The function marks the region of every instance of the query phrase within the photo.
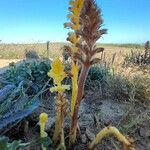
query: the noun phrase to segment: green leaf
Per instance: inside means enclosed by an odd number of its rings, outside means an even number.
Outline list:
[[[7,146],[8,138],[6,137],[0,137],[0,146],[1,150],[7,150]]]
[[[45,138],[41,138],[41,144],[43,144],[43,146],[47,148],[48,146],[52,144],[52,140],[48,137],[43,137]]]
[[[20,145],[21,141],[15,141],[17,140],[13,141],[13,142],[8,144],[8,150],[17,150],[18,147],[19,149],[19,143]]]

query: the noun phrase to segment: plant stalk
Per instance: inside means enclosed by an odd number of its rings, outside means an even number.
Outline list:
[[[89,149],[92,150],[96,147],[95,146],[99,144],[103,138],[111,134],[115,136],[119,141],[123,143],[125,147],[129,147],[131,144],[124,135],[121,134],[118,129],[112,126],[108,127],[106,127],[99,132],[96,137],[89,146]]]
[[[63,93],[58,93],[57,100],[57,105],[59,105],[55,107],[57,107],[56,110],[57,108],[56,114],[56,116],[55,129],[53,138],[55,145],[59,140],[62,145],[65,145],[64,140],[64,133],[63,129],[64,117],[65,112],[64,107],[63,105],[64,101]]]
[[[75,105],[77,97],[78,85],[77,81],[78,83],[78,67],[77,62],[76,64],[73,60],[72,62],[72,93],[71,108],[71,115],[73,115]]]
[[[74,110],[72,117],[71,127],[70,132],[70,137],[69,141],[70,140],[69,142],[70,146],[75,143],[76,139],[76,137],[77,123],[78,117],[79,107],[83,97],[84,91],[84,86],[86,78],[87,77],[90,66],[91,65],[82,64],[82,67],[81,72],[79,77],[78,86],[77,96],[75,105]]]

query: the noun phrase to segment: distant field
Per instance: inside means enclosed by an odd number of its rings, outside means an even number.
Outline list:
[[[36,52],[40,59],[41,58],[52,58],[62,56],[62,52],[63,46],[69,44],[67,43],[62,43],[56,42],[54,43],[50,43],[49,46],[49,54],[47,51],[47,43],[42,43],[24,44],[12,44],[0,43],[0,72],[2,72],[8,68],[9,64],[9,63],[13,62],[19,64],[25,59],[26,59],[26,51],[32,51]],[[118,71],[120,69],[122,65],[121,65],[124,61],[124,56],[128,55],[126,54],[131,54],[131,50],[134,51],[139,52],[144,51],[144,47],[143,45],[135,44],[112,44],[114,43],[106,44],[99,44],[98,42],[97,47],[102,47],[105,49],[103,55],[101,53],[96,55],[96,57],[100,58],[104,58],[101,60],[105,63],[106,61],[108,64],[112,62],[113,58],[114,55],[115,60],[114,58],[113,64]]]
[[[25,51],[33,50],[41,57],[47,57],[47,53],[46,48],[47,50],[47,44],[45,43],[37,43],[33,44],[0,44],[0,59],[24,59],[25,57]],[[50,43],[50,57],[54,57],[60,54],[60,50],[63,45],[63,43]]]
[[[25,57],[25,51],[33,50],[41,57],[47,57],[47,44],[45,43],[36,43],[34,44],[0,44],[0,59],[24,59]],[[116,53],[117,52],[125,54],[130,52],[131,49],[136,50],[141,50],[144,48],[140,45],[134,44],[119,44],[121,45],[113,44],[98,44],[98,46],[101,46],[105,48],[106,55],[112,55],[112,53]],[[62,53],[62,47],[66,44],[64,43],[50,43],[49,49],[49,56],[52,58],[56,56],[60,56]]]
[[[5,69],[11,62],[15,62],[15,63],[26,58],[25,54],[26,50],[29,51],[31,50],[36,52],[40,58],[48,58],[47,45],[47,43],[43,43],[27,44],[2,44],[1,42],[0,47],[0,65],[1,71]],[[105,49],[105,56],[106,60],[111,61],[112,58],[115,53],[116,53],[115,59],[115,63],[119,64],[119,63],[123,61],[123,56],[130,53],[132,48],[133,51],[142,51],[143,49],[144,48],[140,45],[134,44],[124,44],[120,45],[116,44],[97,44],[98,47],[104,47]],[[49,48],[49,57],[51,58],[58,57],[62,55],[62,49],[65,44],[68,44],[66,43],[50,43]],[[101,54],[99,55],[97,55],[97,57],[101,58]]]

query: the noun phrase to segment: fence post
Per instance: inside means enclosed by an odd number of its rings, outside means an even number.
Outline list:
[[[47,41],[47,58],[49,58],[50,52],[50,48],[49,50],[50,45],[50,41]]]

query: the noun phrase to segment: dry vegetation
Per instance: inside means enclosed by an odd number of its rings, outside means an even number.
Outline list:
[[[68,149],[76,150],[97,149],[118,150],[124,148],[124,150],[150,150],[150,67],[149,63],[150,53],[150,47],[145,48],[143,45],[131,44],[124,44],[120,45],[114,44],[96,44],[96,41],[104,34],[108,31],[102,28],[103,20],[101,15],[101,11],[97,6],[94,0],[76,0],[70,2],[69,13],[70,23],[65,23],[65,27],[69,28],[73,31],[68,34],[68,40],[71,44],[61,43],[46,43],[24,44],[0,44],[0,150],[14,150],[18,149],[49,150],[64,150]],[[107,138],[110,134],[116,137]],[[5,64],[10,66],[4,68]],[[122,144],[122,145],[116,140],[117,138]]]
[[[36,43],[34,44],[0,44],[0,59],[23,59],[26,57],[25,53],[27,49],[27,51],[31,50],[35,51],[40,57],[47,57],[47,43]],[[61,43],[50,43],[50,56],[53,57],[57,56],[59,54],[60,50],[60,48],[65,44]]]
[[[16,62],[14,63],[20,64],[21,63],[23,59],[25,59],[29,56],[32,58],[36,58],[35,55],[36,53],[36,56],[39,56],[39,58],[49,58],[47,57],[54,59],[52,58],[58,57],[62,55],[63,51],[62,52],[63,46],[67,43],[50,43],[49,46],[49,50],[47,50],[47,43],[43,43],[25,44],[6,44],[0,43],[0,73],[4,72],[8,67],[11,62]],[[133,50],[133,52],[140,52],[144,51],[144,47],[142,45],[132,44],[126,44],[122,45],[114,44],[97,44],[97,45],[105,48],[105,52],[104,57],[106,57],[102,59],[111,60],[114,54],[115,54],[115,61],[116,65],[118,65],[124,61],[124,57],[131,54],[131,50]],[[97,55],[98,58],[101,58],[101,55]],[[26,53],[27,51],[29,55],[27,57]],[[33,52],[31,53],[29,52]],[[34,55],[33,53],[34,52]]]
[[[128,134],[134,138],[137,149],[139,148],[145,150],[148,146],[147,144],[149,140],[149,134],[145,135],[144,132],[149,129],[148,125],[149,111],[150,106],[149,105],[150,97],[149,93],[150,87],[149,65],[145,66],[141,66],[133,64],[128,65],[124,65],[124,59],[127,53],[129,56],[132,48],[133,51],[144,51],[144,47],[134,47],[132,44],[132,47],[125,47],[118,45],[102,45],[105,49],[105,55],[103,52],[103,58],[101,55],[97,55],[98,58],[102,58],[100,65],[91,67],[89,74],[86,84],[86,102],[82,107],[83,111],[83,116],[78,122],[84,126],[93,126],[91,119],[94,119],[96,124],[95,130],[90,130],[90,134],[95,134],[101,129],[110,121],[120,129],[123,133]],[[48,70],[50,64],[46,62],[40,64],[41,59],[32,61],[34,60],[24,62],[20,61],[22,66],[17,65],[14,69],[11,65],[10,70],[1,79],[1,88],[5,86],[7,82],[11,84],[19,85],[22,79],[27,82],[32,80],[34,89],[36,86],[36,81],[40,86],[38,91],[35,96],[41,95],[44,99],[44,105],[50,105],[50,108],[41,107],[40,112],[44,111],[53,116],[54,105],[47,101],[52,101],[54,104],[53,99],[51,94],[49,99],[43,92],[41,88],[46,81],[47,81],[47,77],[45,78],[46,73]],[[40,57],[43,58],[47,56],[42,54],[44,53],[46,54],[46,44],[23,45],[19,45],[6,45],[5,56],[3,52],[3,58],[7,61],[9,61],[7,53],[13,49],[15,53],[13,53],[14,57],[12,58],[16,58],[16,54],[20,53],[20,58],[25,60],[25,49],[36,50]],[[50,43],[50,58],[53,58],[62,54],[62,49],[64,44],[58,43]],[[106,147],[109,149],[116,147],[117,150],[120,147],[114,139],[110,141],[106,141],[99,147]],[[126,113],[122,113],[124,115],[118,118],[115,111],[119,111],[120,114],[125,108]],[[91,111],[86,112],[83,108],[89,106]],[[19,132],[13,129],[12,128],[13,134],[11,135],[15,135]],[[117,118],[117,122],[109,118]],[[0,59],[0,65],[4,60],[4,59]],[[37,79],[37,75],[44,79]],[[8,134],[4,134],[9,136],[11,133],[4,131]],[[94,116],[90,117],[93,112],[95,112]],[[80,142],[84,139],[80,138],[78,139]],[[18,78],[17,77],[21,76],[24,78],[18,79]],[[92,106],[91,104],[91,100],[94,101]],[[107,109],[107,113],[103,110]],[[79,149],[83,146],[79,145]],[[112,105],[113,109],[112,108],[108,105]],[[1,48],[5,46],[2,44]],[[28,66],[32,66],[29,69]],[[99,103],[103,103],[103,105],[99,104]],[[48,109],[51,109],[50,113]],[[110,117],[107,117],[109,113]],[[50,128],[54,128],[51,125]],[[20,47],[21,49],[22,52],[20,52]],[[116,107],[119,105],[120,108]],[[53,120],[53,117],[52,118],[49,120]],[[36,63],[31,63],[35,61]],[[18,72],[13,72],[16,70]],[[84,121],[86,117],[86,122]],[[44,74],[42,73],[44,70]],[[95,104],[97,104],[98,108]],[[14,63],[17,59],[15,61],[13,60]]]
[[[15,63],[24,59],[26,59],[26,52],[34,51],[39,57],[40,58],[47,58],[49,55],[49,58],[53,58],[62,55],[62,51],[63,47],[66,43],[50,43],[49,46],[49,51],[47,51],[47,43],[43,43],[25,44],[8,44],[0,43],[0,64],[1,72],[7,68],[4,68],[10,64],[8,63],[14,62],[16,62]],[[140,51],[140,52],[144,50],[143,46],[134,44],[131,45],[127,44],[122,45],[112,44],[99,44],[97,45],[105,48],[106,58],[111,59],[113,55],[114,54],[116,53],[115,61],[120,62],[121,59],[121,62],[124,58],[122,57],[124,56],[131,53],[131,49],[136,52]],[[30,54],[29,52],[29,55],[34,58],[34,54]],[[96,57],[101,57],[100,55]],[[121,58],[120,56],[121,54]]]
[[[6,61],[10,62],[13,58],[15,63],[17,59],[25,59],[26,57],[26,51],[32,51],[36,52],[39,57],[42,58],[46,58],[48,57],[47,52],[48,54],[47,47],[47,43],[43,43],[25,44],[8,44],[0,43],[0,59],[1,59],[9,59],[5,61],[8,62]],[[126,44],[122,45],[116,44],[99,44],[97,45],[105,48],[106,57],[109,58],[111,58],[114,53],[120,54],[123,56],[127,54],[131,53],[131,49],[134,51],[139,52],[137,51],[142,51],[144,50],[143,46],[134,44]],[[52,58],[56,57],[57,56],[61,56],[63,46],[67,43],[50,43],[49,46],[49,57]],[[1,61],[1,65],[2,63],[3,60]]]

